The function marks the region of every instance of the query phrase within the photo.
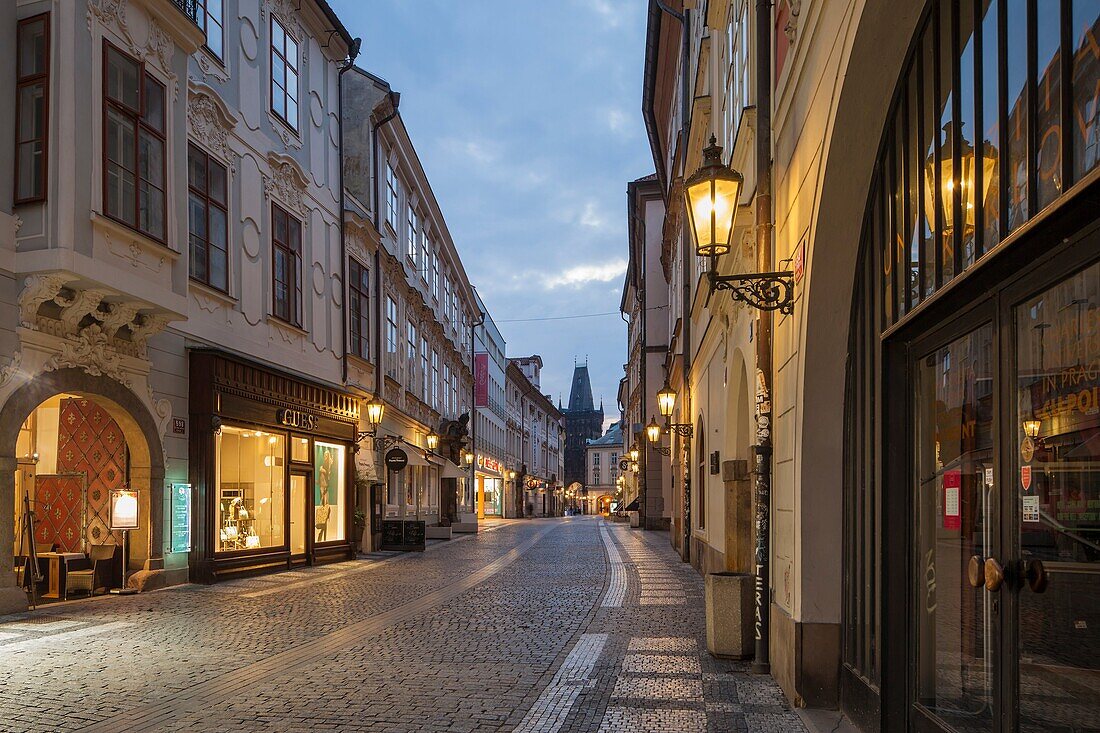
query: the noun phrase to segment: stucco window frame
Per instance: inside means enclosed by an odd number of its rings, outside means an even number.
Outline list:
[[[52,41],[51,26],[52,15],[49,11],[18,20],[17,30],[15,70],[16,74],[13,177],[13,205],[44,202],[48,199],[49,173],[50,103],[50,89]],[[41,190],[35,195],[19,198],[20,159],[19,152],[20,146],[37,138],[30,140],[20,140],[19,131],[22,114],[22,89],[39,85],[44,87],[43,115],[41,140],[42,146],[42,156],[38,164],[42,169]],[[43,70],[26,76],[19,76],[19,45],[23,27],[41,21],[44,26],[45,49]]]

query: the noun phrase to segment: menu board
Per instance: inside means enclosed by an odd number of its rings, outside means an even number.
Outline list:
[[[191,548],[191,518],[192,500],[191,483],[172,483],[171,488],[171,501],[170,520],[171,524],[170,539],[170,551],[174,553],[190,552]]]

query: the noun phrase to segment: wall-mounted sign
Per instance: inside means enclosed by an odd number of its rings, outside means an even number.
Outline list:
[[[384,461],[389,471],[401,472],[408,464],[408,455],[402,448],[392,448],[385,454]]]
[[[190,483],[173,483],[171,487],[170,540],[170,551],[174,553],[190,552],[191,548],[191,510],[192,488]]]
[[[1034,456],[1036,447],[1035,442],[1030,436],[1025,436],[1021,444],[1021,457],[1023,463],[1030,463]]]
[[[503,472],[503,465],[497,459],[487,456],[478,454],[477,461],[479,467],[499,472]]]
[[[960,497],[961,481],[961,472],[957,470],[945,471],[943,478],[943,510],[942,525],[945,530],[959,530],[961,526]]]
[[[629,467],[630,463],[627,459],[621,459],[618,465],[620,471],[627,471]]]
[[[129,530],[138,528],[138,502],[136,492],[124,489],[110,492],[110,530]]]
[[[489,392],[488,353],[476,353],[474,357],[475,404],[475,407],[489,407]]]
[[[804,275],[805,263],[805,249],[806,241],[804,237],[794,254],[793,273],[795,282],[800,282]]]
[[[1037,523],[1041,521],[1039,499],[1038,495],[1021,497],[1022,501],[1022,522]]]
[[[181,417],[173,418],[173,433],[176,434],[181,434],[181,435],[186,433],[186,419]]]
[[[287,408],[281,408],[276,412],[277,422],[281,425],[302,430],[314,430],[317,425],[317,419],[315,415],[300,410]]]
[[[1024,491],[1030,490],[1032,483],[1032,469],[1030,465],[1021,466],[1020,472],[1021,480],[1021,485]]]

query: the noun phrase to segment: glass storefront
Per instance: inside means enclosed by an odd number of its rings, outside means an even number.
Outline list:
[[[314,441],[314,503],[316,542],[324,542],[346,539],[346,479],[345,475],[346,457],[346,449],[343,445]]]
[[[218,524],[217,551],[222,552],[284,546],[286,451],[284,436],[255,429],[224,426],[216,436],[216,480]]]

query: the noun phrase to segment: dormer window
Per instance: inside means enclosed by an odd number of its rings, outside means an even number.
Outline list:
[[[289,34],[277,18],[273,15],[271,21],[271,110],[285,123],[296,132],[299,126],[298,99],[298,44]]]

